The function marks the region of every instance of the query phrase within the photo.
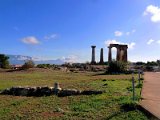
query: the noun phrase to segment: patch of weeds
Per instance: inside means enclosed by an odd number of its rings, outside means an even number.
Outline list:
[[[18,113],[15,117],[16,120],[21,120],[23,117],[23,115],[19,114]]]
[[[130,86],[126,88],[128,91],[132,92],[133,90],[134,89]]]
[[[109,79],[111,80],[107,80],[110,81],[116,81],[113,79]]]
[[[79,112],[86,112],[93,111],[91,112],[98,110],[99,110],[105,105],[105,101],[101,99],[90,98],[92,99],[85,101],[81,102],[83,101],[80,101],[71,105],[71,109],[74,111]]]
[[[0,112],[0,116],[3,116],[9,113],[10,113],[10,109],[8,108],[3,108],[5,109],[1,109]]]
[[[120,109],[126,112],[136,110],[137,108],[137,104],[134,102],[129,102],[121,104]]]
[[[92,111],[92,110],[88,104],[82,103],[78,103],[80,104],[75,104],[72,106],[72,110],[78,112],[87,112]]]
[[[134,87],[137,88],[142,88],[142,84],[138,84]]]
[[[108,84],[106,83],[102,86],[108,86]]]
[[[119,111],[117,112],[115,112],[106,118],[105,120],[109,120],[115,117],[116,116],[117,116],[121,113]]]
[[[108,81],[105,79],[101,80],[104,81]]]
[[[22,103],[19,101],[14,101],[10,104],[13,106],[18,106]]]
[[[57,112],[64,113],[64,110],[59,107],[56,107],[54,112]]]
[[[109,119],[105,119],[108,120],[150,120],[147,118],[148,117],[144,115],[141,111],[137,110],[132,110],[134,111],[122,112],[118,113],[120,114],[116,114]]]

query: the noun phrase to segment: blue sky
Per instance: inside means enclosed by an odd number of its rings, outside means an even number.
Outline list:
[[[69,59],[78,62],[85,62],[91,60],[91,45],[96,45],[96,60],[99,61],[99,54],[100,48],[104,48],[104,58],[107,62],[108,52],[107,45],[110,43],[116,43],[127,44],[129,45],[128,54],[128,59],[131,61],[150,61],[160,59],[160,0],[0,0],[0,53],[8,54],[21,55],[25,55],[35,57],[41,59]],[[113,48],[113,56],[115,56],[115,52]]]

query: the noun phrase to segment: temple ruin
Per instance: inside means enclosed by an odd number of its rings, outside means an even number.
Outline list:
[[[108,62],[111,62],[112,60],[112,48],[115,47],[117,49],[116,60],[117,61],[127,62],[128,61],[127,54],[128,45],[116,44],[110,44],[108,47],[109,51],[108,52]],[[92,54],[91,63],[92,65],[96,64],[95,57],[95,50],[96,46],[91,46],[92,50]],[[100,53],[100,60],[99,64],[104,64],[103,53],[103,48],[101,48]]]

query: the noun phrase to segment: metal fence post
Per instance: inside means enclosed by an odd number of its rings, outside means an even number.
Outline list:
[[[140,70],[138,70],[138,76],[139,86],[140,84]]]
[[[133,96],[133,100],[135,100],[135,91],[134,78],[134,73],[132,73],[132,84]]]

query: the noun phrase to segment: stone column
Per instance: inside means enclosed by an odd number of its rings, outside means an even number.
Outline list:
[[[121,51],[120,53],[120,49],[121,48],[117,47],[117,52],[116,61],[119,61],[120,59],[120,55]]]
[[[127,56],[127,48],[129,47],[125,47],[124,52],[124,62],[127,62],[128,61]]]
[[[103,48],[101,48],[100,55],[100,64],[104,64],[103,55]]]
[[[111,62],[112,60],[112,54],[111,47],[107,47],[109,48],[108,57],[108,62]]]
[[[95,50],[96,46],[91,46],[92,50],[92,55],[91,64],[96,64],[95,57]]]

